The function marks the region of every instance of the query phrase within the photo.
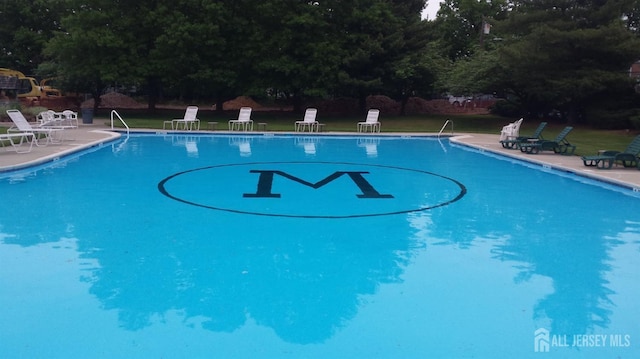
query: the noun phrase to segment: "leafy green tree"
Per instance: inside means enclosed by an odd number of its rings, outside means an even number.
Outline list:
[[[390,54],[391,61],[387,64],[383,78],[384,92],[401,103],[400,113],[404,114],[406,105],[409,98],[415,96],[431,98],[437,92],[436,87],[438,79],[448,66],[448,61],[440,55],[433,42],[429,41],[428,32],[433,24],[423,21],[403,28],[398,31],[402,34],[402,41],[396,49],[396,53]]]
[[[508,2],[504,0],[481,1],[475,0],[445,0],[437,14],[435,20],[435,31],[443,54],[453,61],[470,56],[487,41],[486,35],[483,30],[483,24],[487,24],[491,27],[495,22],[505,18],[508,10]]]
[[[64,89],[91,93],[95,100],[95,108],[99,107],[100,97],[107,84],[127,78],[127,69],[122,65],[127,63],[130,59],[126,56],[130,49],[128,40],[134,36],[127,33],[127,21],[131,18],[125,15],[126,11],[118,12],[124,9],[112,6],[112,2],[107,0],[96,0],[89,5],[82,1],[69,1],[71,13],[61,19],[62,29],[56,33],[48,44],[45,52],[58,67],[58,74],[62,74],[61,82]]]
[[[68,89],[91,92],[96,100],[105,88],[111,84],[140,85],[148,95],[149,107],[154,108],[156,101],[165,94],[188,100],[192,98],[214,98],[220,111],[224,100],[243,94],[264,94],[266,89],[271,88],[292,96],[298,110],[303,98],[338,95],[360,97],[363,109],[366,96],[373,93],[388,93],[397,98],[405,98],[416,91],[427,89],[434,78],[434,63],[419,19],[424,0],[400,1],[377,0],[373,2],[361,0],[314,2],[302,2],[290,0],[271,0],[258,3],[247,0],[223,0],[203,2],[194,0],[142,0],[134,2],[95,0],[90,3],[80,0],[67,0],[68,14],[62,18],[60,29],[48,44],[46,54],[62,75]]]
[[[545,1],[514,1],[514,7],[508,19],[497,26],[503,43],[496,51],[500,69],[496,69],[495,80],[511,94],[520,100],[525,110],[530,113],[543,113],[553,109],[560,110],[569,122],[585,119],[585,108],[603,98],[623,95],[631,88],[628,72],[629,65],[640,58],[640,39],[626,25],[623,15],[632,9],[634,1],[621,0],[595,1],[577,1],[549,0]]]
[[[336,40],[332,25],[333,12],[330,6],[332,2],[302,2],[294,0],[275,0],[261,3],[258,7],[260,25],[262,29],[259,44],[261,54],[257,69],[260,74],[262,88],[271,88],[275,94],[284,94],[293,100],[294,111],[301,112],[304,98],[326,96],[336,81],[336,74],[339,68],[343,53],[340,42]]]
[[[366,97],[371,94],[384,94],[389,80],[394,77],[390,72],[402,65],[400,59],[404,55],[409,55],[405,40],[406,30],[417,24],[420,20],[420,12],[424,5],[424,1],[395,2],[391,1],[369,1],[353,0],[345,2],[335,2],[333,18],[337,40],[345,50],[338,74],[338,86],[335,93],[358,98],[361,110],[365,111]],[[396,79],[402,75],[398,71]]]
[[[18,70],[27,74],[35,74],[39,64],[43,62],[43,50],[48,40],[52,37],[54,32],[60,29],[60,19],[67,11],[64,0],[15,0],[11,1],[5,1],[0,6],[0,54],[0,66]]]

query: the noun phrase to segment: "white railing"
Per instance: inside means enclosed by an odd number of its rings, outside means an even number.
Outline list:
[[[113,131],[114,127],[114,117],[117,117],[124,126],[126,129],[127,135],[129,135],[129,131],[130,131],[129,127],[119,114],[118,114],[116,110],[113,110],[112,109],[110,118],[111,122],[111,128]]]
[[[452,136],[454,131],[453,126],[453,121],[452,121],[449,119],[447,119],[443,125],[441,129],[438,134],[438,137],[440,137],[442,133],[448,124],[450,124],[451,130],[451,132]]]

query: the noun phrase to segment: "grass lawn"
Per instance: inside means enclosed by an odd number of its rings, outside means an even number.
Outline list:
[[[501,127],[515,120],[513,119],[490,115],[433,115],[389,116],[381,114],[382,132],[419,132],[438,133],[447,119],[452,120],[454,133],[486,133],[499,135]],[[632,131],[618,130],[614,131],[594,129],[586,126],[576,125],[567,138],[571,143],[577,145],[575,155],[586,155],[597,154],[598,150],[606,149],[611,150],[624,150],[632,140],[640,131]],[[158,114],[150,115],[146,113],[126,112],[118,112],[131,128],[163,129],[163,121],[174,118],[181,118],[185,110],[161,110]],[[253,111],[252,116],[254,127],[260,122],[268,123],[268,131],[293,131],[295,121],[302,120],[302,116],[288,112],[261,112]],[[350,132],[356,132],[356,122],[364,121],[365,116],[355,117],[328,117],[318,116],[318,121],[325,124],[325,131]],[[238,111],[227,111],[221,114],[211,111],[201,110],[198,115],[203,129],[207,129],[207,122],[218,122],[217,129],[226,129],[228,120],[237,116]],[[543,133],[543,138],[552,139],[567,125],[562,123],[549,122]],[[542,120],[531,120],[525,119],[520,130],[521,135],[532,134]],[[443,133],[450,133],[452,128],[448,125]],[[123,126],[116,120],[115,126]],[[98,113],[100,117],[109,115]]]
[[[438,133],[447,119],[452,120],[454,133],[486,133],[499,135],[502,127],[516,120],[492,115],[432,115],[386,116],[382,113],[379,120],[382,124],[382,132],[415,132]],[[629,131],[621,130],[611,131],[594,129],[590,127],[575,124],[573,131],[567,137],[569,141],[577,146],[575,155],[586,155],[597,154],[598,150],[624,150],[632,140],[640,131]],[[164,121],[176,118],[182,118],[184,114],[184,109],[168,110],[160,109],[154,114],[150,114],[146,111],[138,110],[121,110],[117,112],[127,123],[130,128],[162,129]],[[268,131],[293,131],[295,121],[302,120],[302,114],[275,111],[269,112],[253,111],[254,129],[259,122],[268,123]],[[348,132],[356,132],[356,122],[364,121],[365,116],[335,117],[330,117],[319,115],[318,121],[325,124],[325,131]],[[200,110],[198,114],[202,129],[207,129],[207,122],[213,121],[218,122],[217,129],[227,129],[227,120],[237,117],[238,111],[226,111],[222,114],[209,110]],[[548,121],[549,123],[542,134],[545,139],[553,139],[567,124]],[[532,134],[542,120],[535,120],[525,119],[520,130],[521,135]],[[97,112],[95,121],[103,121],[108,122],[109,111]],[[114,125],[118,127],[124,127],[116,118]],[[6,127],[0,125],[0,133],[6,133]],[[448,125],[443,133],[450,133],[452,128]]]

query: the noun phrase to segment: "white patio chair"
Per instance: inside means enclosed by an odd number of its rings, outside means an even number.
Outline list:
[[[357,128],[358,132],[366,132],[370,130],[372,132],[380,132],[381,124],[378,120],[379,116],[379,109],[369,109],[365,122],[357,122]]]
[[[507,125],[502,128],[500,137],[500,141],[503,141],[517,138],[519,135],[519,131],[522,121],[523,123],[523,117],[519,120],[514,122]]]
[[[304,117],[302,121],[295,121],[294,127],[296,132],[303,131],[308,128],[309,132],[317,132],[319,127],[319,123],[320,122],[316,121],[317,109],[313,108],[307,108]]]
[[[17,153],[26,153],[31,152],[34,143],[35,134],[28,132],[22,132],[20,133],[10,133],[0,134],[0,146],[5,147],[9,150],[13,149]],[[25,142],[29,142],[29,147],[25,150],[23,149],[23,145]],[[11,147],[6,146],[7,141]]]
[[[71,110],[63,110],[62,115],[64,122],[70,126],[77,128],[79,123],[78,120],[78,113]]]
[[[252,107],[242,107],[239,112],[238,119],[233,119],[228,121],[229,130],[233,131],[234,130],[238,130],[242,129],[244,131],[248,130],[253,131],[253,121],[251,118]]]
[[[180,129],[181,124],[183,130],[194,130],[192,129],[200,130],[200,121],[197,117],[198,107],[196,106],[187,106],[184,117],[181,119],[175,119],[171,120],[171,125],[172,129],[176,129],[176,130]],[[170,122],[168,121],[164,121],[163,128],[166,126],[164,125]]]
[[[65,129],[60,128],[41,126],[42,125],[33,127],[19,110],[13,109],[11,110],[7,110],[6,112],[12,121],[14,125],[6,131],[9,133],[34,133],[33,140],[37,146],[45,146],[52,143],[61,143]],[[41,139],[38,139],[38,135],[44,135],[46,142],[43,144],[40,143]]]

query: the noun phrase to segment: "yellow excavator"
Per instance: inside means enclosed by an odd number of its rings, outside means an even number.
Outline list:
[[[25,76],[22,72],[15,70],[4,68],[0,68],[0,90],[9,91],[15,91],[18,98],[23,99],[39,100],[45,97],[62,97],[61,91],[46,84],[53,79],[45,79],[39,84],[34,77]]]

